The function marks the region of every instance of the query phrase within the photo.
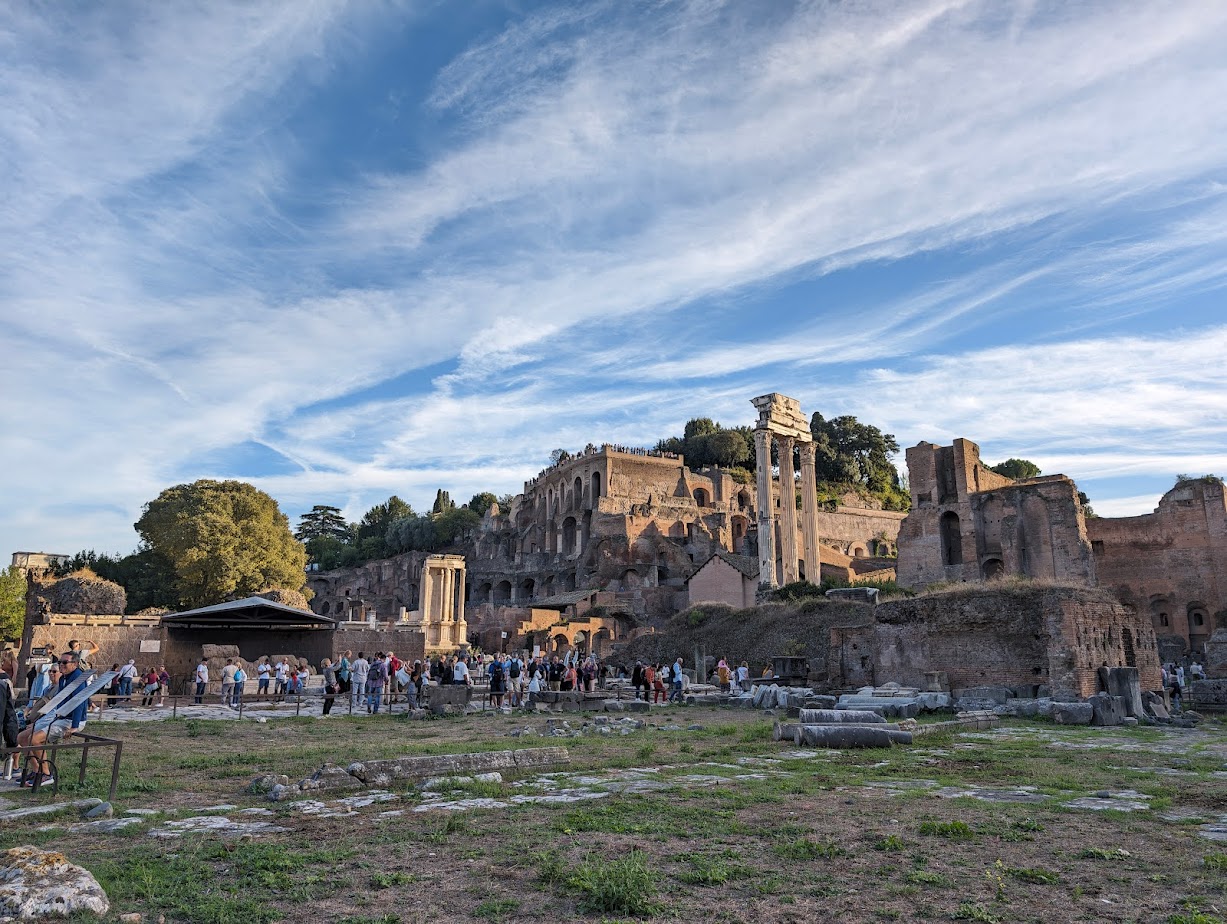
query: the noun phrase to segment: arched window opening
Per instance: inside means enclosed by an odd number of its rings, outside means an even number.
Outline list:
[[[1004,565],[1001,559],[997,558],[989,558],[983,563],[982,570],[984,580],[991,580],[1000,576],[1004,570]]]
[[[706,507],[710,506],[710,498],[709,494],[705,489],[699,488],[693,492],[696,505],[700,507]]]
[[[960,521],[958,515],[952,511],[943,514],[940,520],[940,528],[943,564],[947,566],[962,565],[961,532]]]

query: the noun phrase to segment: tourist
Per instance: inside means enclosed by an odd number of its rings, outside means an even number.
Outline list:
[[[290,673],[290,669],[286,659],[282,658],[275,667],[274,672],[274,697],[277,701],[281,701],[284,697],[288,690]]]
[[[1183,693],[1186,685],[1185,679],[1185,670],[1183,665],[1177,665],[1175,669],[1176,682]]]
[[[740,691],[746,693],[750,692],[750,686],[748,662],[744,661],[736,668],[736,679],[738,687]]]
[[[406,702],[409,709],[417,709],[418,695],[420,687],[422,675],[422,664],[420,660],[416,660],[408,671],[409,677],[408,681],[405,685]]]
[[[1172,674],[1170,692],[1172,707],[1172,711],[1182,711],[1182,687],[1176,674]]]
[[[165,707],[165,699],[170,687],[171,681],[171,677],[166,669],[165,665],[161,665],[158,671],[159,693],[159,707]]]
[[[338,691],[343,694],[348,694],[351,687],[351,682],[352,650],[345,650],[336,667]]]
[[[154,705],[154,698],[159,686],[158,672],[151,666],[144,676],[144,687],[141,705],[151,707]]]
[[[231,699],[228,703],[232,708],[239,708],[242,702],[242,698],[245,691],[245,684],[248,678],[240,660],[236,665],[236,669],[233,679],[233,683]]]
[[[507,677],[506,670],[500,653],[491,662],[489,666],[489,699],[492,706],[497,709],[502,709]]]
[[[462,684],[471,686],[472,682],[470,673],[466,660],[466,656],[461,655],[457,658],[453,667],[452,676],[452,683],[458,685]]]
[[[388,692],[393,693],[398,693],[402,691],[403,686],[398,675],[402,667],[402,661],[395,656],[394,652],[390,651],[387,654],[389,682],[388,683]]]
[[[559,691],[561,688],[561,683],[564,671],[564,667],[557,655],[553,655],[547,668],[547,678],[550,691]]]
[[[366,685],[366,713],[378,713],[382,704],[384,687],[387,680],[387,662],[380,651],[370,663],[367,674]]]
[[[641,662],[636,660],[631,676],[631,684],[635,691],[634,699],[639,700],[644,681],[644,668]],[[642,699],[647,700],[646,692]]]
[[[507,662],[507,687],[509,703],[513,708],[521,706],[521,679],[523,675],[523,665],[518,654],[514,654]]]
[[[85,728],[87,715],[88,699],[83,699],[70,715],[57,717],[54,712],[39,718],[35,723],[34,729],[28,744],[36,746],[45,743],[56,744],[65,737],[81,732]],[[57,685],[57,692],[72,688],[84,688],[88,682],[88,676],[81,670],[77,652],[71,649],[63,654],[60,659],[61,676]],[[44,761],[44,751],[31,752],[33,759],[38,762],[36,776],[23,784],[32,786],[41,778],[41,784],[54,784],[55,780],[50,775],[50,764]],[[8,730],[6,718],[5,736],[7,741]],[[75,693],[67,695],[65,702],[73,697]]]
[[[202,658],[196,667],[194,676],[195,682],[195,694],[194,703],[198,705],[202,704],[209,679],[209,673],[207,661]]]
[[[37,700],[30,699],[25,708],[26,727],[18,734],[17,745],[22,746],[28,746],[30,737],[33,733],[36,719],[40,710],[57,694],[58,682],[60,678],[59,664],[57,660],[49,668],[46,675],[50,683]]]
[[[120,676],[120,666],[117,662],[112,665],[111,671],[114,675],[106,687],[107,693],[107,703],[108,707],[114,707],[121,697],[122,687],[122,680]]]
[[[223,668],[221,676],[220,701],[223,705],[229,706],[233,697],[234,683],[237,670],[233,658],[227,658],[225,666]]]
[[[296,693],[300,696],[307,692],[307,688],[310,678],[310,671],[307,663],[304,659],[300,664],[295,676],[296,684]]]
[[[730,692],[731,688],[732,672],[725,658],[721,658],[717,666],[716,673],[719,690],[724,693]]]
[[[130,702],[132,698],[132,691],[133,683],[139,674],[134,659],[130,659],[124,666],[120,668],[119,677],[120,682],[119,691],[119,695],[123,698],[125,702]]]
[[[1190,665],[1189,674],[1193,681],[1206,679],[1203,667],[1198,661],[1194,660]]]
[[[258,681],[257,698],[263,699],[268,697],[272,672],[272,668],[266,655],[259,660],[256,668]]]
[[[529,680],[527,687],[527,692],[531,698],[533,695],[541,692],[543,682],[541,672],[534,671]]]
[[[595,686],[596,670],[596,665],[592,655],[585,659],[580,673],[582,688],[585,692],[593,692]]]
[[[329,658],[324,658],[321,664],[321,670],[324,686],[324,691],[322,715],[329,715],[333,707],[337,694],[340,690],[337,677],[337,671]]]
[[[684,676],[683,659],[679,656],[674,663],[672,667],[671,680],[671,690],[669,698],[669,702],[676,702],[680,703],[682,701],[684,682]]]

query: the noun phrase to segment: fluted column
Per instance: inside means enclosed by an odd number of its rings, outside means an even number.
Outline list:
[[[466,568],[463,564],[456,570],[457,580],[457,590],[455,614],[455,626],[454,639],[457,646],[467,643],[467,624],[464,614],[464,605]]]
[[[806,579],[813,584],[821,583],[815,463],[816,450],[813,442],[804,442],[799,445],[801,466],[803,556]]]
[[[797,528],[795,471],[793,459],[794,438],[789,436],[777,436],[779,465],[780,527],[780,555],[782,562],[780,580],[784,585],[798,580]]]
[[[771,434],[766,429],[756,429],[754,433],[756,446],[757,464],[757,505],[759,561],[760,568],[759,581],[761,586],[772,588],[778,587],[775,570],[774,525],[775,520],[771,470]]]

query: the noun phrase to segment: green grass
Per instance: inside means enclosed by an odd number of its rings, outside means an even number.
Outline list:
[[[830,859],[847,855],[847,850],[831,842],[820,843],[806,839],[775,844],[772,849],[777,856],[790,860],[801,860]]]
[[[575,868],[567,878],[567,885],[578,892],[580,910],[601,913],[606,912],[645,916],[654,913],[658,906],[655,900],[658,879],[641,851],[633,851],[626,856],[613,858],[593,857],[586,859]]]
[[[942,837],[949,839],[969,839],[975,836],[974,830],[965,822],[959,820],[951,821],[935,821],[929,820],[922,822],[919,826],[918,831],[921,835]]]
[[[498,921],[516,912],[522,904],[518,899],[502,898],[500,899],[487,899],[480,903],[474,910],[474,914],[478,917]]]

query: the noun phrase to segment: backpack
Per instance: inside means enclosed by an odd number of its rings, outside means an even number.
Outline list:
[[[504,668],[502,662],[496,661],[491,664],[491,679],[502,679],[504,672]]]
[[[510,662],[509,669],[509,676],[514,679],[518,678],[520,676],[521,670],[519,659],[514,659]]]
[[[247,678],[245,671],[241,668],[239,668],[234,675],[233,681],[236,685],[241,684],[246,682]]]

